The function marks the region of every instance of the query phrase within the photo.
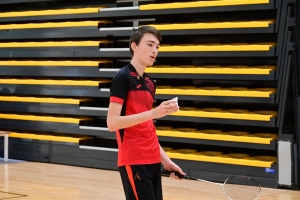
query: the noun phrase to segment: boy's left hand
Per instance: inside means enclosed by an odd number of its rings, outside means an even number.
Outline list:
[[[178,165],[171,161],[171,162],[165,165],[164,168],[169,171],[178,172],[183,175],[186,175]],[[180,178],[179,177],[174,174],[176,173],[171,173],[170,176],[170,178],[177,179],[175,180],[180,180]]]

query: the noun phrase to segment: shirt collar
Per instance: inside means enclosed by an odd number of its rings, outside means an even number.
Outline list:
[[[138,73],[135,68],[130,62],[128,65],[129,69],[129,70],[135,72],[138,76]],[[143,76],[143,80],[144,79],[149,76],[144,72]]]

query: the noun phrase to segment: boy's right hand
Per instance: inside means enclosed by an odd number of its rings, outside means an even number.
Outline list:
[[[159,106],[154,109],[157,114],[158,118],[160,118],[171,114],[179,110],[180,106],[179,108],[178,104],[176,100],[166,100],[168,101],[163,101]]]

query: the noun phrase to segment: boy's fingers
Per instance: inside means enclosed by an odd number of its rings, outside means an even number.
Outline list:
[[[178,103],[174,100],[168,100],[161,103],[165,104],[163,105],[167,105],[173,103]]]
[[[183,175],[186,175],[186,173],[182,171],[181,167],[178,172]]]
[[[170,178],[175,178],[175,174],[173,173],[171,173],[170,176]]]
[[[178,111],[179,109],[178,105],[177,107],[176,107],[169,111],[169,113],[173,113]]]
[[[167,105],[163,105],[163,108],[168,109],[172,109],[177,107],[177,104],[169,104]]]

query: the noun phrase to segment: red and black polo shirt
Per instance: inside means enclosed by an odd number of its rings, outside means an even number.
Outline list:
[[[113,79],[110,91],[110,102],[114,102],[122,104],[121,116],[132,115],[151,110],[153,105],[155,92],[156,88],[154,83],[150,76],[144,73],[143,78],[139,76],[133,65],[129,64],[120,69]],[[150,120],[143,123],[123,129],[117,130],[116,133],[119,151],[118,154],[118,166],[157,163],[161,162],[159,145],[153,120]]]

